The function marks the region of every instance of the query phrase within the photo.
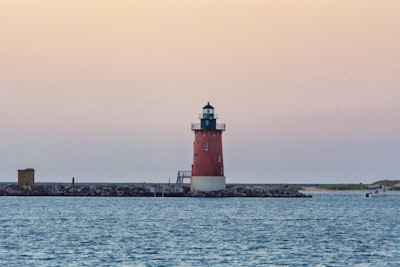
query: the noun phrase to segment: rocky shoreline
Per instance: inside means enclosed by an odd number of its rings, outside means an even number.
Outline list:
[[[80,184],[44,183],[26,186],[21,186],[11,183],[2,183],[0,186],[0,196],[60,196],[71,197],[75,196],[88,197],[276,197],[297,198],[312,197],[299,192],[297,189],[286,186],[273,187],[266,185],[251,185],[229,184],[225,190],[206,192],[190,192],[189,185],[186,184],[179,188],[174,184],[133,183],[131,184]]]

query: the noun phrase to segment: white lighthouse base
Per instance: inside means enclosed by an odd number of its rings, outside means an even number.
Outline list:
[[[217,191],[226,189],[226,180],[225,176],[193,176],[191,177],[190,190],[192,192],[199,191],[206,192],[213,191]]]

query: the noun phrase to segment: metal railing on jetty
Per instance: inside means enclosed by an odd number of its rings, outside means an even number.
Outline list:
[[[192,172],[190,171],[178,171],[176,183],[176,191],[179,192],[182,190],[183,182],[184,184],[184,179],[190,179],[192,175]]]

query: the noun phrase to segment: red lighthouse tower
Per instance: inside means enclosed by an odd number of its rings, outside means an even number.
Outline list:
[[[192,130],[195,134],[193,159],[192,170],[192,174],[190,186],[190,191],[204,191],[202,192],[222,190],[226,188],[226,179],[224,175],[224,170],[222,148],[222,133],[225,129],[225,124],[216,123],[216,116],[214,113],[214,109],[208,102],[207,105],[203,107],[200,117],[200,123],[196,123],[192,124]]]

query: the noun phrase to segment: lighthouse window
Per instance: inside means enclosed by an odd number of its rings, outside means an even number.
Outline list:
[[[204,150],[206,150],[207,152],[208,148],[208,143],[205,143],[204,146]]]
[[[209,121],[207,119],[205,122],[206,123],[204,124],[208,126],[209,125]]]
[[[218,162],[221,162],[221,155],[218,155]]]
[[[193,156],[193,161],[196,162],[197,156],[195,153]]]

